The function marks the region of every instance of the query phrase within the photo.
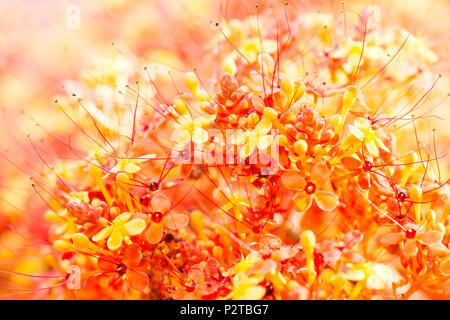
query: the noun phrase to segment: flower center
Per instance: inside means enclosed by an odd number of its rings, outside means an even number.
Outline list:
[[[405,193],[403,192],[399,192],[397,195],[397,199],[399,202],[403,202],[406,198],[407,197]]]
[[[160,223],[162,220],[163,214],[161,212],[157,211],[153,212],[152,211],[151,217],[153,222],[158,223]]]
[[[117,266],[116,271],[119,276],[121,276],[126,273],[127,268],[125,264],[121,263]]]
[[[414,238],[416,234],[416,230],[411,228],[407,230],[406,230],[405,234],[406,238],[411,239],[413,239]]]
[[[150,183],[149,183],[148,187],[150,191],[155,191],[159,189],[159,183],[155,181],[154,181]]]
[[[310,182],[309,182],[306,184],[305,191],[307,194],[312,194],[314,193],[316,189],[316,185],[314,183]]]
[[[368,172],[369,171],[373,168],[373,164],[369,161],[365,161],[363,167],[364,171]]]
[[[140,198],[140,203],[144,206],[148,206],[150,203],[150,197],[149,195],[145,195],[141,197]]]
[[[193,283],[186,283],[185,288],[187,292],[193,292],[195,288],[195,284]]]

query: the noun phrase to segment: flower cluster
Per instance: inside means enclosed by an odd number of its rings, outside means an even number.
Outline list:
[[[34,179],[34,186],[47,205],[48,237],[52,269],[61,273],[61,279],[71,279],[70,267],[77,266],[78,287],[52,286],[47,291],[50,298],[83,299],[377,299],[408,298],[415,294],[427,294],[431,297],[449,297],[450,256],[449,243],[449,193],[442,156],[433,144],[421,144],[414,132],[429,112],[420,108],[438,81],[429,68],[438,58],[424,43],[402,29],[381,29],[379,9],[374,5],[362,10],[355,21],[346,23],[345,29],[335,21],[333,16],[321,13],[289,14],[286,6],[275,19],[272,11],[256,10],[256,14],[244,20],[211,23],[218,34],[202,47],[209,56],[192,71],[183,72],[184,92],[175,72],[148,65],[135,74],[129,70],[117,70],[100,76],[104,83],[89,81],[66,87],[70,95],[58,98],[56,104],[64,110],[70,105],[77,107],[79,119],[70,118],[79,130],[75,139],[82,145],[90,145],[87,152],[66,144],[77,160],[58,160],[44,177]],[[94,100],[95,92],[106,86],[103,94],[110,95],[106,102]],[[213,72],[205,71],[209,62],[215,65]],[[124,79],[136,81],[120,87]],[[413,85],[417,82],[425,83],[425,89]],[[35,282],[37,288],[49,279]]]

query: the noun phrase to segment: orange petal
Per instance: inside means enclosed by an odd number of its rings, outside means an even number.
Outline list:
[[[397,233],[390,233],[380,238],[380,242],[383,244],[388,245],[396,245],[401,241],[404,239],[404,234],[399,232],[395,232]]]
[[[446,276],[450,276],[450,257],[446,257],[441,263],[440,267],[440,271]]]
[[[200,281],[203,277],[204,274],[202,266],[199,264],[195,264],[197,265],[193,265],[190,269],[188,277],[190,278],[188,279],[192,281],[195,283],[200,282]]]
[[[358,176],[358,185],[364,190],[369,190],[371,185],[370,180],[370,175],[367,173],[363,173]]]
[[[165,189],[174,187],[180,185],[184,180],[180,178],[173,178],[175,179],[170,179],[165,181],[161,183],[161,188]]]
[[[136,290],[143,290],[147,288],[149,281],[148,276],[145,272],[129,270],[127,273],[127,276],[130,287]]]
[[[319,190],[314,193],[313,196],[316,202],[316,203],[319,207],[321,209],[324,211],[330,211],[334,210],[337,206],[338,205],[339,201],[338,197],[334,194],[330,192]]]
[[[286,187],[292,189],[301,190],[305,188],[306,184],[305,179],[302,175],[297,172],[291,171],[293,172],[287,172],[282,175],[281,180],[282,184]]]
[[[306,195],[302,193],[300,194],[298,194],[294,199],[294,205],[295,209],[299,212],[303,212],[307,211],[310,207],[312,203],[312,198],[310,195]]]
[[[135,244],[131,244],[133,245],[128,246],[126,250],[124,255],[124,259],[123,259],[126,265],[132,267],[136,267],[140,264],[142,257],[141,251],[139,245]]]
[[[327,166],[323,163],[318,163],[312,167],[310,175],[312,181],[319,187],[323,185],[330,180],[330,172]]]
[[[189,217],[187,215],[181,214],[172,214],[165,216],[163,219],[166,227],[172,230],[178,230],[183,228],[188,225],[189,221]]]
[[[110,259],[107,259],[100,257],[97,262],[97,265],[100,270],[107,272],[112,272],[116,271],[117,267],[117,263],[116,263],[109,258]]]
[[[432,231],[430,231],[422,232],[417,235],[417,239],[425,244],[430,245],[432,245],[441,242],[443,238],[443,234],[441,232],[434,230]]]
[[[403,248],[402,250],[405,256],[411,257],[416,255],[418,251],[418,249],[416,245],[415,240],[411,239],[407,239],[404,243]]]
[[[160,192],[158,192],[153,195],[151,199],[151,210],[154,211],[158,211],[163,213],[167,212],[170,208],[171,207],[171,203],[168,197],[164,194]]]
[[[155,244],[160,242],[163,236],[163,229],[164,225],[161,223],[151,223],[147,231],[145,236],[147,240],[150,244]]]
[[[345,169],[352,171],[358,169],[359,169],[362,167],[362,163],[360,160],[353,156],[348,156],[350,157],[345,157],[341,159],[341,163],[342,163]]]

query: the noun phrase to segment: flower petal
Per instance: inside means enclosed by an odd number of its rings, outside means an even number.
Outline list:
[[[113,251],[118,249],[121,247],[123,239],[123,236],[120,231],[114,230],[111,234],[109,238],[108,237],[107,246],[108,248]]]
[[[192,136],[192,141],[196,144],[200,144],[198,145],[205,143],[207,140],[208,142],[208,133],[205,129],[198,127],[194,129]]]
[[[285,172],[281,177],[281,181],[284,186],[291,189],[301,190],[305,188],[306,184],[305,178],[300,174],[297,172]]]
[[[92,237],[92,240],[96,242],[98,242],[104,240],[110,236],[112,231],[112,228],[110,227],[105,227]]]
[[[441,263],[440,267],[440,271],[446,276],[450,276],[450,257],[446,257]]]
[[[358,230],[350,230],[352,231],[348,231],[344,236],[342,240],[346,246],[346,247],[351,248],[360,242],[361,242],[364,236],[362,232]]]
[[[127,278],[131,288],[135,289],[136,290],[142,290],[146,289],[149,283],[149,279],[147,274],[143,272],[139,271],[129,270],[127,273]]]
[[[255,126],[255,131],[260,135],[264,135],[271,130],[272,126],[272,123],[270,119],[266,117],[263,117],[259,123]]]
[[[116,217],[113,221],[114,224],[123,224],[127,222],[131,218],[132,214],[128,212],[125,212]]]
[[[417,239],[425,244],[430,245],[432,245],[438,243],[442,241],[444,235],[439,231],[433,230],[431,231],[421,232],[417,235]]]
[[[131,174],[134,174],[140,171],[142,169],[139,166],[134,163],[129,163],[125,165],[124,171]]]
[[[160,192],[159,192],[157,193],[156,193],[152,196],[150,206],[152,211],[156,211],[164,213],[168,211],[171,207],[171,203],[168,197],[164,194]]]
[[[404,239],[404,234],[400,232],[396,232],[394,233],[390,233],[380,238],[380,243],[384,244],[385,245],[396,245],[401,241]]]
[[[351,171],[362,168],[362,164],[361,160],[358,159],[356,155],[352,156],[350,156],[342,158],[341,161],[341,162],[345,169]]]
[[[377,146],[373,139],[368,141],[366,141],[365,144],[366,148],[370,155],[375,156],[373,157],[378,157],[379,155],[379,151]]]
[[[330,180],[330,172],[327,166],[323,163],[316,163],[312,168],[310,174],[311,180],[315,183],[317,187],[323,186],[324,184]]]
[[[372,268],[376,275],[378,277],[382,279],[387,279],[391,276],[391,272],[389,268],[385,265],[381,264],[375,264]]]
[[[363,280],[366,276],[363,270],[361,269],[356,269],[354,270],[350,270],[346,273],[344,275],[346,279],[353,281],[358,281]]]
[[[135,244],[129,245],[126,249],[123,260],[127,266],[133,267],[137,267],[140,263],[142,258],[142,254],[139,245]]]
[[[335,209],[339,203],[339,198],[333,193],[325,191],[319,190],[314,193],[313,196],[316,202],[316,203],[319,207],[321,209],[324,211],[331,211]]]
[[[380,290],[384,288],[384,284],[382,280],[380,280],[377,276],[373,275],[372,275],[367,278],[367,286],[369,289]]]
[[[263,136],[259,136],[258,139],[257,143],[258,149],[263,150],[269,147],[271,144],[273,140],[273,137],[270,135],[265,135]]]
[[[304,212],[308,210],[311,206],[312,202],[312,198],[310,195],[306,195],[302,193],[299,193],[294,199],[294,206],[297,212]]]
[[[416,255],[418,251],[418,249],[416,245],[415,240],[411,239],[407,239],[404,243],[402,250],[405,256],[411,257]]]
[[[145,235],[145,236],[147,240],[150,244],[155,244],[160,242],[163,236],[163,231],[164,225],[161,223],[151,223]]]
[[[365,136],[365,134],[360,130],[352,125],[349,125],[348,127],[352,135],[358,139],[358,140],[363,141]]]
[[[111,260],[106,259],[102,257],[100,257],[97,261],[97,267],[101,270],[107,272],[112,272],[116,271],[117,267],[117,263]]]
[[[241,300],[260,300],[264,297],[266,293],[266,289],[264,287],[260,286],[251,286],[253,287],[249,287],[245,292],[245,294],[238,298]]]
[[[134,219],[123,225],[123,226],[127,233],[132,236],[140,234],[145,228],[146,224],[144,220],[140,219]]]
[[[169,215],[168,215],[163,218],[165,226],[169,229],[174,230],[178,230],[183,228],[187,226],[189,222],[189,218],[187,215],[183,214],[171,214]]]

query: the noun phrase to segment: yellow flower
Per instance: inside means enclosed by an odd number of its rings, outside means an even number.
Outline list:
[[[392,274],[388,267],[382,264],[375,264],[368,262],[367,263],[363,263],[349,266],[350,269],[351,270],[344,274],[344,277],[348,280],[354,281],[358,281],[358,283],[355,287],[356,291],[360,287],[357,285],[362,283],[361,287],[365,285],[363,284],[367,284],[367,288],[371,289],[380,290],[384,288],[384,280],[388,278]],[[353,292],[352,296],[356,297],[357,293]]]
[[[225,299],[246,300],[259,300],[263,298],[266,292],[266,288],[259,285],[264,279],[264,275],[255,275],[249,276],[243,271],[239,271],[233,278],[232,282],[233,284],[233,289],[231,293]]]
[[[92,241],[99,242],[107,239],[107,247],[111,250],[116,250],[120,248],[123,241],[127,242],[129,245],[131,242],[128,236],[133,236],[142,233],[145,228],[146,224],[144,220],[140,219],[134,219],[130,221],[132,215],[128,212],[125,212],[116,217],[112,222],[104,221],[112,225],[104,228],[95,235],[93,236]]]
[[[205,128],[208,128],[211,124],[211,122],[215,119],[215,115],[200,116],[194,119],[189,115],[183,115],[177,118],[177,123],[174,125],[175,129],[172,137],[175,142],[180,145],[184,146],[184,144],[191,140],[197,144],[201,144],[205,143],[208,139],[208,134]]]
[[[130,174],[134,174],[140,171],[141,169],[142,168],[138,165],[153,158],[155,158],[155,154],[147,154],[149,155],[144,155],[139,157],[133,158],[126,158],[120,159],[116,165],[110,170],[109,169],[110,173],[126,172],[126,173]]]
[[[344,150],[344,156],[352,155],[355,152],[362,147],[366,148],[368,153],[372,156],[377,157],[379,156],[379,148],[380,148],[387,152],[391,152],[384,144],[376,132],[372,129],[369,121],[364,118],[360,117],[354,120],[354,125],[350,125],[348,126],[350,133],[341,145],[341,149]]]
[[[263,150],[270,146],[273,139],[272,135],[268,134],[272,127],[272,123],[269,118],[263,117],[253,130],[234,136],[234,144],[241,145],[243,146],[239,152],[239,156],[241,159],[245,159],[253,153],[256,149]]]

